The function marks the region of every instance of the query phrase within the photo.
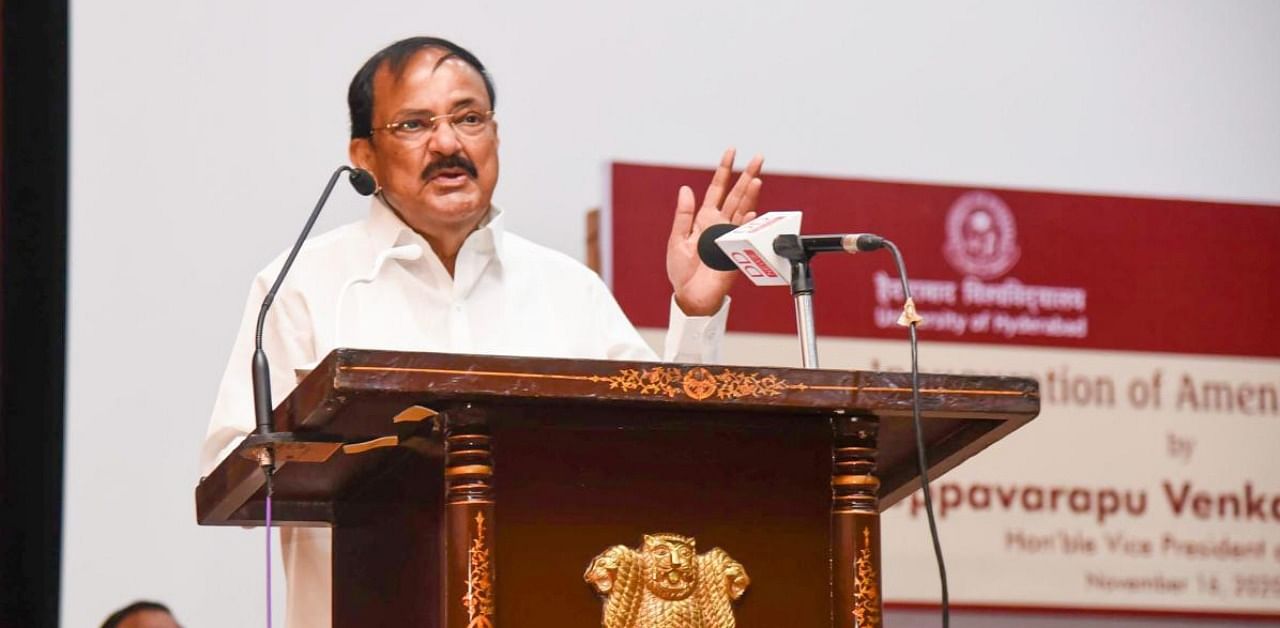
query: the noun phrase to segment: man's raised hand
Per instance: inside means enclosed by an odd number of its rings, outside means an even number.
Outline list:
[[[698,240],[706,228],[715,224],[729,223],[739,225],[755,217],[758,198],[762,183],[759,175],[764,159],[759,155],[753,157],[735,183],[729,188],[736,151],[731,148],[725,151],[700,206],[696,205],[693,189],[683,185],[679,191],[672,229],[667,248],[666,262],[668,277],[671,282],[677,304],[687,316],[705,316],[716,314],[736,277],[737,271],[715,271],[701,263],[697,251]]]

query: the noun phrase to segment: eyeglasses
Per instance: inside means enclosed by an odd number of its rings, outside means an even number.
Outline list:
[[[437,129],[442,122],[447,122],[458,135],[465,137],[476,137],[483,133],[494,115],[493,111],[464,110],[459,112],[442,114],[428,117],[412,117],[395,121],[374,129],[376,131],[387,131],[396,139],[407,144],[415,144],[423,142]]]

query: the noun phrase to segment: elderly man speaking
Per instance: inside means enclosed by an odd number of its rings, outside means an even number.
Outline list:
[[[348,94],[351,121],[350,160],[374,175],[378,188],[366,218],[311,239],[303,248],[266,321],[264,344],[271,361],[272,406],[279,402],[295,385],[295,369],[307,368],[337,347],[573,358],[656,360],[597,275],[574,260],[505,230],[503,210],[490,203],[499,175],[499,129],[494,86],[483,64],[467,50],[442,38],[416,37],[394,43],[371,57],[354,76]],[[754,217],[762,159],[756,156],[730,188],[734,151],[727,150],[699,206],[690,188],[678,190],[665,267],[674,291],[664,359],[713,363],[724,330],[733,275],[701,265],[695,247],[704,228],[720,223],[740,224]],[[258,306],[285,260],[282,255],[255,277],[233,351],[221,383],[201,457],[202,474],[207,475],[255,426],[249,366]],[[288,587],[287,622],[290,627],[324,628],[331,625],[331,535],[327,529],[285,527],[281,531]]]

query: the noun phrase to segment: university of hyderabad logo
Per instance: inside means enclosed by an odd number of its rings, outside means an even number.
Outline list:
[[[950,264],[961,274],[975,276],[984,280],[992,280],[1008,272],[1016,263],[1020,256],[1015,223],[1012,213],[1006,204],[993,193],[982,191],[970,191],[959,197],[952,205],[948,213],[946,223],[946,241],[943,248],[943,253]]]

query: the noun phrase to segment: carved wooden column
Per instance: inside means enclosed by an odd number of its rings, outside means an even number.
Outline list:
[[[878,628],[882,626],[880,523],[878,503],[879,479],[876,474],[878,422],[873,419],[839,416],[833,418],[833,457],[831,522],[833,626],[837,628]]]
[[[444,475],[445,489],[444,540],[445,569],[442,607],[445,611],[444,627],[449,628],[489,628],[496,626],[494,590],[494,498],[492,485],[493,465],[487,422],[482,414],[468,405],[445,413],[445,439],[446,453]]]

